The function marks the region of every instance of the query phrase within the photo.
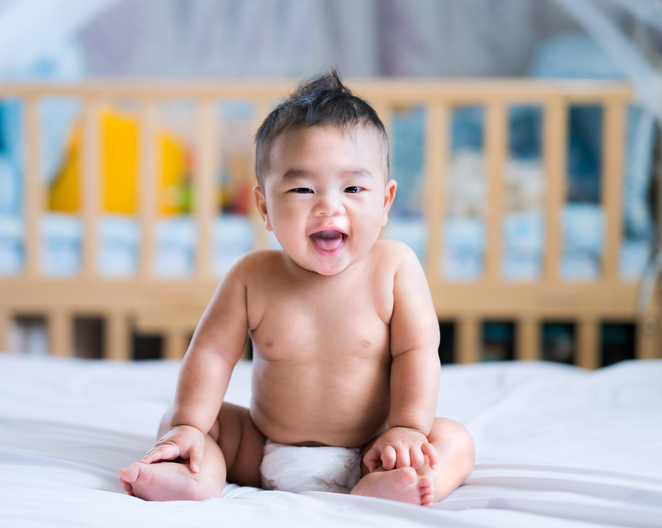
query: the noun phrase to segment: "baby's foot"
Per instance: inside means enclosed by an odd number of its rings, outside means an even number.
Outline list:
[[[207,482],[202,473],[196,474],[191,471],[187,463],[164,462],[149,464],[138,462],[120,470],[120,478],[124,489],[130,495],[151,501],[188,500],[202,500],[221,496],[221,492],[223,487],[214,482]]]
[[[427,476],[419,476],[414,468],[407,467],[388,471],[374,471],[364,476],[351,493],[359,495],[382,498],[426,506],[431,506],[433,501],[434,487],[432,478]]]

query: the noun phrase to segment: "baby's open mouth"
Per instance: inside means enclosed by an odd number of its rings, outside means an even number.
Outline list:
[[[339,249],[344,245],[347,235],[337,230],[323,230],[310,235],[311,240],[316,249],[326,254],[330,254]]]

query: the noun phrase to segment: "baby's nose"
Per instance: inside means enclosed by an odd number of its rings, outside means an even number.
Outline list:
[[[344,206],[341,200],[334,196],[325,195],[320,197],[314,208],[314,214],[322,216],[334,216],[344,214],[345,212]]]

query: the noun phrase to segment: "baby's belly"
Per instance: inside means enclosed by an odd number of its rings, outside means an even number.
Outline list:
[[[256,426],[269,438],[275,442],[292,445],[323,445],[353,447],[363,446],[384,430],[388,416],[389,404],[389,375],[381,369],[348,369],[336,374],[308,365],[273,365],[266,361],[254,362],[253,383],[253,397],[251,405],[251,416]]]

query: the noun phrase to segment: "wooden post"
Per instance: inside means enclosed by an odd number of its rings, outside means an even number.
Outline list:
[[[506,108],[503,101],[491,101],[487,108],[486,138],[487,178],[488,197],[484,221],[486,225],[485,279],[488,283],[497,284],[501,282],[500,267],[501,263],[502,237],[502,224],[504,205],[503,201],[504,173],[505,163],[507,159],[507,144],[508,133]]]
[[[520,360],[540,360],[541,356],[540,327],[540,320],[529,318],[519,320],[516,332],[516,337],[517,341],[516,345],[515,359]]]
[[[83,169],[79,181],[82,187],[81,194],[83,198],[82,217],[84,224],[83,259],[83,275],[87,278],[93,278],[97,276],[97,268],[96,263],[98,242],[98,220],[100,205],[100,194],[99,189],[101,161],[100,156],[100,148],[101,144],[100,127],[98,116],[98,104],[92,100],[86,100],[84,114],[83,161],[82,165]]]
[[[594,318],[586,317],[580,320],[578,324],[578,337],[576,347],[576,356],[575,361],[578,366],[590,369],[595,369],[601,366],[599,331],[599,324]]]
[[[156,127],[157,107],[155,101],[149,100],[143,103],[141,112],[139,152],[142,153],[138,156],[139,170],[140,220],[142,237],[140,251],[139,276],[143,279],[149,279],[153,277],[154,268],[153,264],[155,247],[154,238],[154,231],[158,202],[157,198],[159,186],[158,177],[159,173],[158,158],[159,154]]]
[[[566,198],[566,165],[568,126],[568,109],[566,103],[561,96],[556,96],[545,103],[543,146],[545,178],[546,183],[545,196],[545,250],[543,262],[543,283],[550,285],[558,283],[562,248],[562,241],[561,216]]]
[[[24,273],[27,278],[37,278],[41,276],[40,262],[41,234],[41,220],[45,207],[45,194],[40,162],[41,156],[39,105],[38,99],[34,97],[25,98],[24,135],[24,155],[25,165],[24,188],[24,207],[26,222],[25,253],[25,264]]]
[[[217,213],[217,200],[215,174],[219,164],[220,154],[217,123],[218,115],[216,102],[211,99],[205,99],[197,104],[197,134],[198,162],[194,182],[194,210],[199,236],[199,243],[196,261],[196,277],[203,279],[211,277],[212,251],[212,229],[214,218]]]
[[[5,308],[0,308],[0,353],[4,352],[8,352],[10,348],[9,338],[9,334],[12,321],[9,311],[4,309]]]
[[[660,326],[660,318],[650,315],[646,315],[639,318],[636,323],[636,346],[635,359],[651,359],[662,358],[662,332]]]
[[[446,210],[445,195],[450,146],[449,132],[450,114],[449,108],[438,101],[429,103],[426,108],[425,160],[424,186],[426,198],[425,203],[425,217],[428,229],[428,240],[425,266],[427,278],[431,288],[438,286],[445,281],[441,271],[440,262],[443,244],[443,237],[442,224]]]
[[[623,224],[622,206],[626,115],[625,103],[620,99],[612,98],[604,106],[602,177],[601,181],[602,191],[602,203],[605,220],[605,245],[602,257],[602,280],[611,284],[620,282],[619,264]]]
[[[480,362],[480,323],[476,318],[470,317],[463,317],[459,323],[459,331],[457,343],[458,347],[456,350],[456,362],[463,364]]]
[[[73,330],[73,319],[70,313],[63,311],[56,311],[49,314],[47,319],[48,323],[48,333],[49,353],[54,356],[63,357],[71,357],[74,355]]]
[[[130,328],[129,327],[127,314],[120,312],[115,312],[108,314],[105,318],[105,359],[114,360],[129,360],[132,356]]]
[[[173,360],[179,360],[183,358],[188,346],[187,332],[184,328],[174,327],[168,330],[165,335],[165,342],[164,359]]]
[[[260,214],[256,207],[253,205],[250,209],[250,216],[253,221],[256,237],[256,249],[267,249],[269,244],[268,243],[267,232],[264,226],[264,223]],[[254,116],[255,130],[258,130],[264,120],[270,112],[270,107],[269,103],[266,99],[262,98],[255,103],[254,108],[255,113]],[[255,151],[253,148],[251,161],[255,167]]]

